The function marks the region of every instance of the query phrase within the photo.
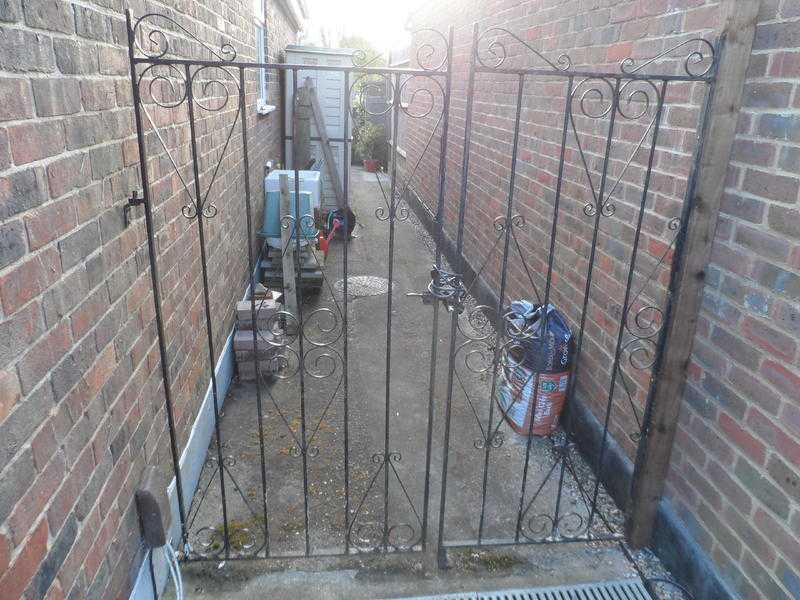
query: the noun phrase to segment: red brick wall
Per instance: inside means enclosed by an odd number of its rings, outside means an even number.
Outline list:
[[[800,314],[798,191],[797,50],[800,12],[791,0],[765,0],[745,91],[746,99],[712,261],[669,484],[669,494],[692,533],[739,592],[748,597],[780,597],[800,593],[795,539],[800,531],[798,440],[798,325]],[[422,6],[414,16],[416,26],[455,27],[454,76],[447,173],[446,228],[453,235],[461,176],[467,70],[473,22],[483,31],[495,25],[508,28],[552,60],[565,51],[579,69],[618,71],[620,59],[651,57],[678,41],[699,35],[714,40],[719,26],[718,2],[699,0],[651,0],[568,2],[550,0],[471,2],[439,1]],[[647,148],[638,152],[614,195],[616,214],[601,219],[577,393],[602,418],[608,396],[614,352],[647,154]],[[680,214],[703,94],[700,84],[669,85],[634,278],[636,292],[654,267],[656,281],[641,296],[661,307],[671,258],[669,219]],[[517,232],[536,285],[543,288],[564,108],[565,84],[531,77],[525,87],[513,212],[525,216],[527,227]],[[491,220],[506,212],[516,85],[515,77],[477,75],[465,233],[465,256],[476,270],[490,253],[496,236]],[[592,197],[571,130],[567,142],[560,223],[556,244],[552,299],[576,327],[580,321],[593,223],[581,211]],[[633,369],[624,353],[622,371],[633,393],[630,403],[618,374],[610,430],[631,457],[635,448],[636,416],[640,416],[649,382],[648,370]],[[612,185],[647,127],[647,117],[616,122],[609,177]],[[598,182],[608,120],[575,119],[594,182]],[[439,136],[427,151],[412,184],[428,207],[435,205]],[[426,120],[405,119],[409,165],[421,154],[437,114]],[[531,285],[512,243],[507,298],[532,297]],[[546,66],[529,51],[508,43],[509,65]],[[484,273],[486,283],[499,291],[499,258],[493,257]],[[670,62],[649,68],[661,74],[677,67]]]
[[[800,598],[800,357],[800,207],[797,200],[800,181],[800,4],[791,0],[763,2],[744,92],[744,102],[721,210],[693,354],[669,482],[672,501],[689,528],[743,597],[750,598]]]
[[[446,228],[455,233],[463,141],[466,79],[473,24],[477,19],[481,32],[498,25],[514,32],[554,62],[561,53],[569,53],[575,69],[618,71],[622,57],[648,58],[687,38],[679,36],[682,12],[661,14],[652,3],[642,2],[611,9],[608,3],[498,2],[461,4],[436,12],[443,2],[417,15],[416,21],[446,29],[449,22],[440,15],[459,14],[455,32],[454,83],[449,146]],[[600,221],[576,391],[602,420],[608,400],[620,320],[645,175],[656,110],[656,90],[644,84],[630,84],[622,100],[629,118],[616,119],[606,191],[615,189],[611,197],[616,213]],[[526,227],[515,231],[523,251],[524,261],[512,243],[505,300],[534,297],[525,266],[543,298],[567,91],[567,78],[529,77],[525,81],[513,213],[525,217]],[[656,331],[636,326],[634,316],[644,305],[663,307],[675,231],[669,228],[670,220],[679,216],[696,137],[695,132],[705,89],[703,84],[676,83],[669,86],[634,272],[628,323],[635,334],[654,336]],[[515,76],[481,74],[476,77],[471,156],[465,227],[465,255],[476,271],[491,256],[482,275],[491,288],[499,292],[502,246],[491,223],[506,212],[517,80]],[[566,314],[577,334],[581,322],[595,219],[583,211],[594,199],[571,125],[565,151],[565,166],[550,300]],[[632,457],[649,381],[649,369],[635,369],[630,360],[643,367],[651,361],[653,345],[648,341],[626,345],[633,338],[626,334],[614,391],[610,430]],[[605,112],[613,89],[597,79],[584,82],[578,77],[572,112],[595,192],[600,188],[609,117],[593,119],[582,114],[580,99],[586,94],[586,112]],[[439,144],[436,136],[413,183],[430,207],[435,199]],[[410,165],[421,154],[436,115],[423,120],[406,119]],[[504,67],[533,65],[546,69],[548,64],[508,36],[500,37],[508,54]],[[670,59],[651,68],[660,73],[678,72],[678,59]],[[480,43],[484,63],[492,63],[488,37]],[[603,90],[605,106],[595,100],[594,86]],[[642,97],[646,91],[651,102],[642,115]],[[656,310],[642,316],[657,316]]]
[[[72,3],[66,1],[12,0],[0,3],[0,359],[0,585],[4,597],[122,597],[128,594],[142,557],[133,493],[145,465],[171,466],[142,208],[134,209],[132,223],[126,228],[122,208],[132,190],[140,188],[123,1]],[[179,444],[182,449],[208,384],[209,370],[201,290],[196,221],[180,216],[187,197],[152,131],[147,136],[150,175]],[[219,353],[233,322],[232,304],[243,294],[247,278],[240,129],[235,130],[211,195],[220,213],[206,222],[215,346]],[[251,0],[224,3],[201,1],[147,5],[147,11],[163,9],[216,49],[224,38],[235,45],[242,59],[255,58]],[[281,159],[279,111],[267,116],[255,115],[255,73],[248,73],[247,95],[252,193],[255,204],[261,196],[264,161]],[[234,95],[225,110],[213,114],[196,110],[202,189],[208,185],[234,114],[230,110],[239,99]],[[192,181],[186,108],[168,110],[146,105],[188,183]],[[269,58],[277,60],[286,44],[294,41],[294,30],[276,2],[269,2]],[[177,54],[202,56],[200,47],[175,38]],[[270,101],[279,105],[277,77],[271,74]],[[144,2],[131,2],[134,15],[146,13]]]

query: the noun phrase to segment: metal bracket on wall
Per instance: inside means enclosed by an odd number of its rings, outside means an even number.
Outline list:
[[[139,197],[139,191],[135,189],[132,193],[123,209],[124,215],[125,225],[126,229],[131,223],[130,212],[132,209],[145,203],[145,199],[143,196]]]

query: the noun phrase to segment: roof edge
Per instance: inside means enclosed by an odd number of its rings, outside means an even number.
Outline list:
[[[308,18],[308,9],[305,0],[280,0],[280,3],[284,9],[285,12],[292,22],[295,28],[295,31],[301,31],[304,25],[304,21]]]

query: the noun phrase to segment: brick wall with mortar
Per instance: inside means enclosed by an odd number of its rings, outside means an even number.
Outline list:
[[[688,383],[668,481],[673,504],[700,544],[745,598],[800,598],[800,318],[800,128],[800,4],[791,0],[764,0],[762,6],[744,91],[744,99],[704,293],[704,302],[688,374]]]
[[[480,32],[503,26],[552,60],[567,52],[575,69],[617,71],[623,57],[643,60],[686,38],[674,13],[660,15],[655,7],[612,9],[612,2],[506,2],[460,4],[456,26],[445,226],[452,235],[455,230],[463,144],[466,79],[473,22],[478,21]],[[696,139],[696,131],[705,85],[675,82],[668,87],[633,275],[623,352],[616,370],[610,428],[629,455],[633,455],[647,391],[659,310],[648,309],[636,319],[638,312],[648,306],[663,308],[675,232],[669,223],[679,215]],[[607,205],[614,204],[613,215],[600,218],[576,389],[602,420],[608,399],[627,279],[657,107],[657,87],[634,83],[626,87],[614,126],[608,168]],[[577,333],[584,311],[584,299],[594,232],[596,201],[602,175],[613,88],[602,81],[577,79],[570,111],[550,300],[565,313]],[[513,230],[524,252],[511,243],[506,298],[533,297],[531,279],[543,298],[568,83],[565,77],[527,77],[524,84],[513,210],[525,219],[524,227]],[[480,74],[476,78],[473,108],[470,169],[465,222],[467,259],[496,293],[501,281],[502,234],[492,224],[506,213],[517,86],[515,75]],[[490,65],[505,50],[504,68],[533,65],[547,70],[547,63],[507,35],[497,36],[506,49],[491,46],[493,35],[482,38],[479,47],[483,64]],[[430,207],[435,196],[439,141],[436,135],[412,183]],[[411,165],[421,153],[438,113],[436,109],[424,119],[404,119]],[[417,22],[446,28],[449,23],[430,11],[418,14]],[[673,56],[652,68],[660,73],[677,73],[682,64]],[[699,29],[713,38],[712,28]]]
[[[0,3],[0,363],[0,585],[4,597],[52,598],[127,597],[143,557],[133,493],[145,465],[171,466],[142,208],[133,209],[131,225],[125,226],[122,208],[132,190],[140,188],[124,11],[129,6],[136,15],[165,10],[214,48],[229,40],[244,60],[255,57],[251,0],[223,3],[195,0],[165,3],[115,0],[75,2],[56,0],[5,0]],[[209,369],[203,314],[196,222],[180,215],[187,196],[145,118],[151,185],[179,448],[183,447],[208,383]],[[220,351],[234,320],[233,304],[244,292],[247,276],[244,227],[241,134],[236,130],[209,198],[218,206],[218,217],[208,220],[209,275],[216,350]],[[255,72],[247,73],[246,97],[253,202],[261,197],[264,161],[281,159],[278,75],[270,74],[269,99],[279,110],[266,116],[256,115]],[[238,101],[235,93],[225,110],[211,114],[196,108],[202,189],[209,185]],[[192,182],[186,109],[164,109],[154,105],[144,91],[146,107],[187,182]],[[270,60],[280,60],[285,45],[295,41],[295,28],[279,2],[268,2],[268,51]],[[171,37],[176,54],[208,57],[196,44]],[[209,92],[219,102],[220,88]]]
[[[800,66],[800,4],[791,0],[763,0],[745,91],[745,100],[707,278],[704,301],[666,492],[684,523],[736,593],[747,598],[800,598],[800,558],[797,541],[800,531],[800,326],[800,213],[798,209],[798,122]],[[623,57],[646,58],[685,38],[700,35],[713,39],[720,26],[717,2],[702,0],[540,0],[455,3],[443,0],[420,7],[414,16],[416,26],[455,27],[454,80],[449,139],[445,227],[454,232],[463,146],[466,76],[473,22],[483,31],[492,26],[507,27],[554,61],[562,51],[592,70],[617,70]],[[473,269],[479,269],[497,237],[491,221],[506,210],[516,81],[506,76],[488,80],[479,74],[476,85],[464,252]],[[515,202],[528,223],[518,234],[537,287],[541,290],[546,257],[538,247],[548,245],[565,88],[532,77],[525,87]],[[606,336],[619,326],[622,300],[619,287],[630,260],[630,231],[622,221],[631,219],[630,207],[640,200],[641,180],[625,176],[621,182],[631,187],[618,195],[616,216],[601,222],[596,269],[609,275],[595,280],[589,306],[582,370],[578,391],[599,416],[607,400],[613,351]],[[668,93],[640,250],[645,274],[671,241],[664,222],[675,214],[684,192],[701,97],[697,85]],[[586,276],[587,229],[581,209],[590,195],[583,170],[577,168],[573,135],[567,144],[561,230],[557,237],[552,298],[575,324],[580,320],[573,297],[582,299]],[[411,184],[424,203],[434,206],[440,140],[436,134]],[[405,119],[407,166],[421,155],[438,113],[424,119]],[[635,446],[629,435],[635,425],[626,395],[614,401],[611,432],[630,454]],[[531,286],[512,245],[507,298],[531,294]],[[612,155],[611,173],[620,173],[617,163],[631,155],[630,140],[637,141],[635,122],[614,139],[628,149]],[[510,59],[539,65],[531,53],[508,44]],[[628,370],[639,391],[632,396],[640,409],[648,379]],[[497,291],[499,268],[490,261],[485,281]],[[663,287],[654,285],[647,292],[655,306],[663,306]],[[587,142],[591,173],[596,177],[598,151]],[[662,285],[671,259],[669,249],[656,279]],[[591,124],[575,122],[579,135],[593,137]],[[633,163],[641,166],[641,151]]]

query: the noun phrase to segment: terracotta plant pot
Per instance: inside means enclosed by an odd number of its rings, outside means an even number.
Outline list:
[[[364,159],[363,164],[367,172],[373,173],[378,171],[379,167],[379,161],[375,159]]]

